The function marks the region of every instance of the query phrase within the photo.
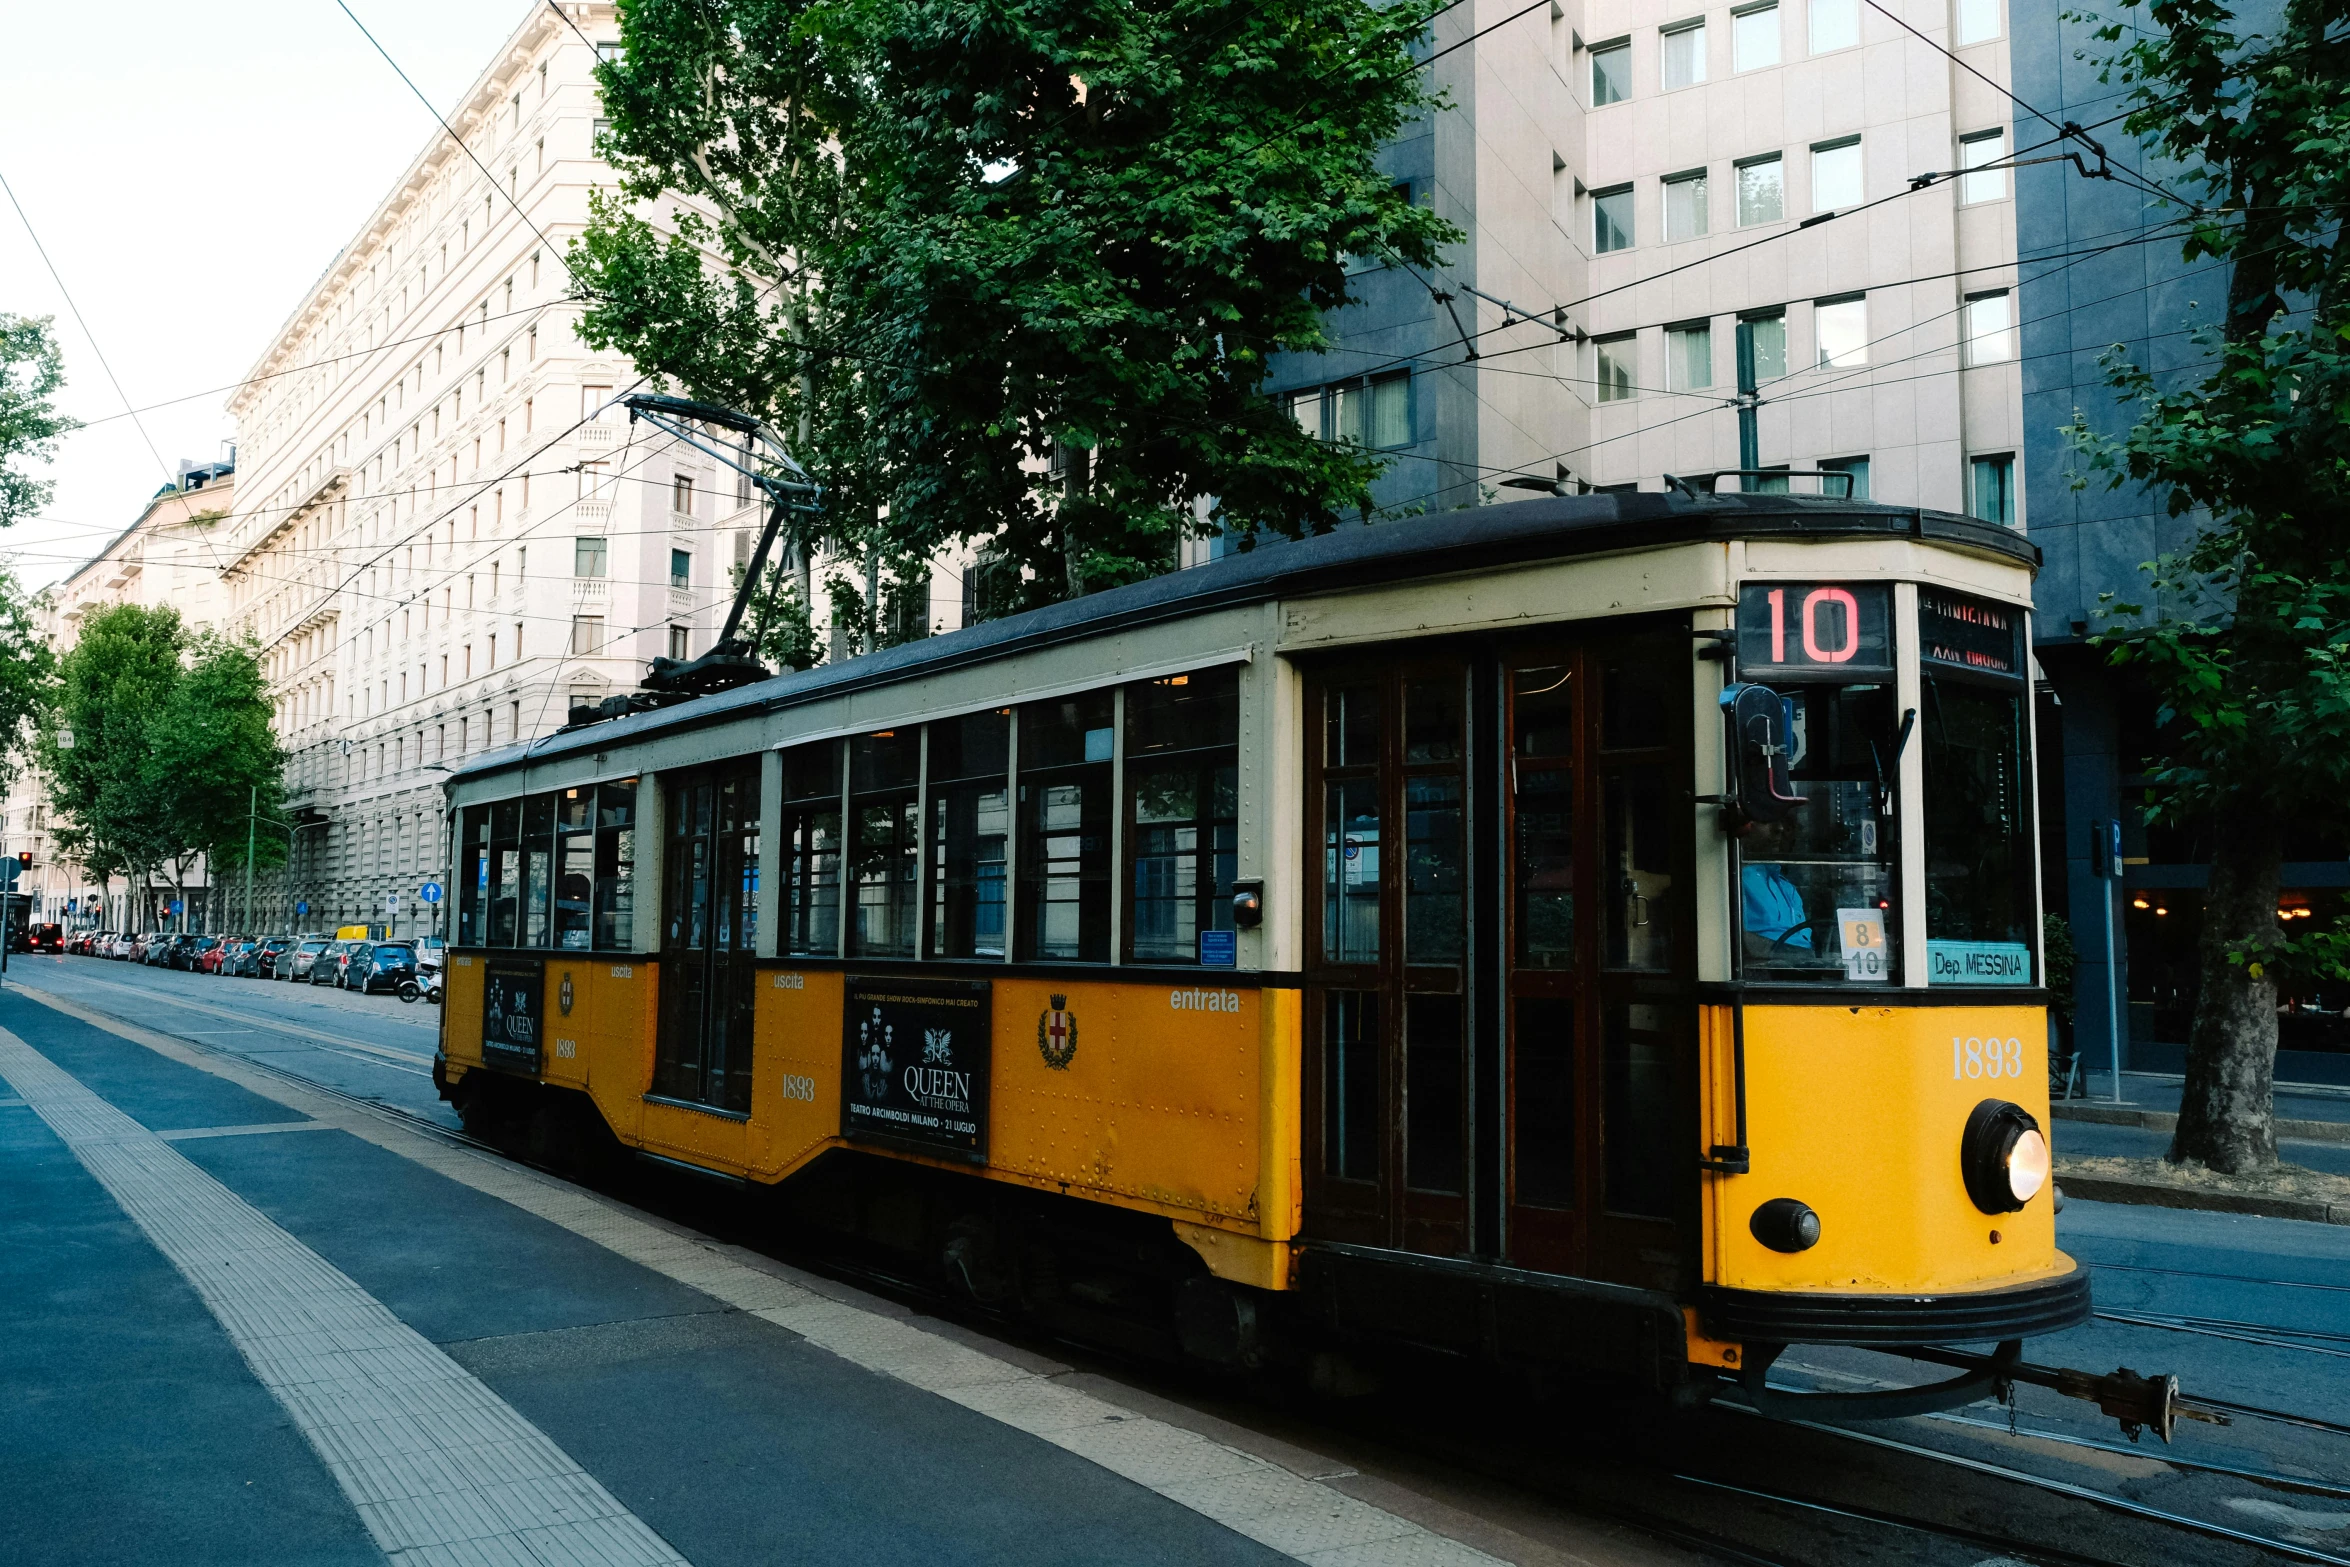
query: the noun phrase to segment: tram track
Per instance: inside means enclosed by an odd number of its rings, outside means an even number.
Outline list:
[[[1748,1516],[1694,1524],[1683,1510],[1592,1493],[1553,1466],[1562,1461],[1638,1474],[1661,1485],[1886,1530],[1903,1537],[1929,1536],[2051,1567],[2142,1567],[2165,1556],[2127,1561],[1857,1502],[1777,1487],[1750,1476],[1728,1478],[1696,1472],[1670,1452],[1631,1462],[1620,1454],[1502,1453],[1484,1441],[1429,1425],[1382,1420],[1373,1439],[1400,1452],[1522,1487],[1555,1504],[1742,1567],[1803,1567],[1836,1557],[1783,1553],[1745,1535],[1770,1533]],[[707,1187],[672,1188],[659,1171],[645,1170],[599,1194],[650,1210],[726,1243],[743,1245],[791,1265],[1036,1349],[1065,1353],[1130,1376],[1155,1395],[1198,1404],[1201,1389],[1178,1369],[1136,1354],[1065,1336],[975,1305],[924,1280],[813,1246],[791,1244],[707,1201]],[[2075,1501],[2152,1526],[2318,1567],[2350,1567],[2350,1558],[2201,1519],[2027,1470],[1821,1422],[1778,1421],[1819,1436]],[[221,1044],[113,1012],[119,1019],[169,1035],[187,1048],[221,1058],[451,1146],[482,1152],[570,1182],[578,1177],[524,1157],[515,1149]],[[2350,1498],[2350,1489],[2291,1476],[2178,1459],[2022,1428],[2018,1432],[2289,1491]],[[1299,1413],[1244,1397],[1244,1405],[1340,1446],[1365,1441],[1365,1431],[1323,1409]],[[2350,1425],[2198,1395],[2198,1402],[2232,1413],[2350,1437]],[[1752,1421],[1768,1418],[1733,1402],[1712,1407]],[[1959,1417],[1956,1422],[2002,1432],[2008,1428]],[[1231,1402],[1232,1390],[1221,1387],[1206,1403]]]

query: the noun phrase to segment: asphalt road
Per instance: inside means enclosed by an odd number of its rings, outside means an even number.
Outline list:
[[[1750,1417],[1714,1413],[1663,1426],[1628,1420],[1611,1443],[1537,1428],[1496,1446],[1502,1424],[1440,1436],[1427,1457],[1397,1458],[1429,1438],[1430,1423],[1404,1398],[1289,1414],[1171,1384],[1158,1390],[1259,1436],[1343,1455],[1368,1477],[1382,1472],[1503,1532],[1505,1559],[1554,1560],[1523,1549],[1529,1533],[1592,1560],[1588,1528],[1493,1482],[1511,1474],[1533,1491],[1604,1508],[1618,1483],[1643,1500],[1637,1475],[1584,1490],[1629,1448],[1651,1451],[1665,1468],[1736,1484],[1845,1488],[1858,1504],[1933,1514],[1996,1533],[2121,1561],[2252,1559],[2228,1542],[2141,1538],[2127,1521],[2046,1493],[2022,1504],[1977,1480],[1867,1448],[1868,1436],[2014,1469],[2350,1560],[2350,1435],[2240,1416],[2228,1427],[2182,1424],[2169,1448],[2148,1437],[2133,1447],[2094,1406],[2023,1387],[2013,1403],[1854,1427],[1857,1437],[1786,1429],[1764,1450],[1753,1446]],[[2178,1377],[2181,1391],[2350,1426],[2350,1228],[2075,1201],[2058,1220],[2061,1243],[2094,1269],[2098,1320],[2028,1346],[2033,1361],[2101,1374],[2121,1367]],[[12,958],[5,985],[45,988],[127,1020],[449,1126],[456,1124],[429,1081],[439,1008],[315,987],[170,972],[86,958]],[[1800,1561],[1924,1560],[1964,1567],[1999,1553],[1910,1535],[1873,1538],[1765,1506],[1715,1514],[1710,1504],[1683,1514],[1709,1530]],[[1848,1390],[1937,1379],[1943,1371],[1859,1352],[1804,1348],[1780,1361],[1772,1380],[1790,1388]],[[2077,1152],[2159,1153],[2160,1134],[2065,1121],[2055,1129],[2061,1146]],[[411,1286],[412,1242],[398,1239],[398,1202],[358,1230],[389,1235],[381,1287],[388,1296]],[[524,1407],[584,1445],[596,1405],[568,1411],[558,1400]],[[2342,1145],[2296,1144],[2286,1155],[2326,1169],[2348,1165]],[[295,1213],[312,1176],[300,1175],[276,1198]],[[2280,1489],[2245,1473],[2312,1481],[2314,1490]],[[266,1151],[231,1139],[218,1158]],[[266,1168],[239,1175],[259,1195]]]
[[[441,1010],[429,1002],[404,1003],[392,995],[363,996],[328,986],[218,976],[87,957],[12,954],[3,983],[50,990],[167,1033],[288,1071],[333,1089],[457,1127],[457,1117],[438,1097],[430,1076]]]

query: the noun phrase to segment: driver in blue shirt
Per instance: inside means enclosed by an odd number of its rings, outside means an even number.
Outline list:
[[[1780,860],[1799,848],[1796,820],[1791,816],[1778,822],[1757,824],[1741,840],[1741,899],[1747,956],[1800,961],[1813,956],[1814,934],[1801,889],[1786,875]]]

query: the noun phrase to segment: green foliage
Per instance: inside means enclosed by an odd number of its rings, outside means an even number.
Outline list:
[[[50,400],[63,383],[62,355],[56,343],[52,318],[31,318],[0,312],[0,527],[11,525],[47,504],[54,485],[35,480],[21,470],[21,462],[50,460],[60,437],[78,427],[78,422],[57,412]]]
[[[174,608],[120,604],[92,616],[58,667],[56,690],[37,748],[57,818],[55,838],[60,852],[96,877],[168,875],[183,882],[197,855],[210,855],[213,866],[243,866],[248,802],[257,788],[262,814],[279,814],[283,757],[273,733],[261,664],[253,646],[212,635],[191,636]],[[258,834],[256,866],[279,864],[284,852],[283,836]],[[74,735],[70,748],[59,744],[61,730]]]
[[[1344,303],[1349,253],[1432,265],[1457,232],[1400,193],[1375,156],[1416,115],[1438,106],[1411,60],[1429,0],[1186,0],[1150,7],[1077,0],[621,0],[626,57],[599,67],[622,190],[602,197],[572,259],[591,296],[583,332],[705,398],[750,408],[790,435],[827,494],[809,541],[856,559],[927,560],[949,543],[981,545],[1002,562],[998,612],[1146,576],[1171,567],[1195,497],[1215,498],[1205,526],[1296,537],[1364,511],[1379,459],[1307,437],[1263,391],[1270,355],[1325,347],[1324,313]],[[637,215],[663,196],[692,198],[715,216],[682,216],[665,239]]]
[[[31,747],[37,723],[48,706],[57,662],[38,619],[39,599],[27,594],[17,576],[5,566],[0,566],[0,790],[5,788]]]
[[[805,670],[820,661],[821,650],[808,606],[802,601],[796,581],[782,567],[771,565],[764,571],[762,583],[749,600],[739,633],[759,659],[783,670]],[[731,576],[739,592],[745,568],[734,567]]]
[[[2050,912],[2043,915],[2043,942],[2051,1009],[2068,1029],[2073,1021],[2075,1006],[2075,988],[2078,972],[2078,953],[2068,921],[2061,915]]]

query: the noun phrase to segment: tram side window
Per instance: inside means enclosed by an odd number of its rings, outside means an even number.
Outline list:
[[[1887,595],[1883,588],[1763,584],[1743,589],[1740,616],[1740,677],[1769,682],[1780,695],[1793,792],[1807,801],[1779,822],[1755,824],[1738,842],[1742,969],[1749,979],[1783,982],[1897,983],[1899,943],[1898,841],[1890,791],[1897,764],[1897,720]]]
[[[825,741],[788,749],[783,755],[783,811],[778,830],[783,862],[783,954],[836,956],[839,949],[842,761],[840,741]]]
[[[1673,877],[1674,787],[1680,764],[1642,757],[1669,744],[1666,724],[1676,708],[1664,663],[1652,653],[1610,661],[1600,671],[1601,736],[1600,801],[1603,826],[1601,899],[1606,962],[1611,969],[1669,969],[1682,894]]]
[[[491,807],[490,859],[489,910],[487,945],[506,948],[517,945],[522,886],[521,800],[498,802]]]
[[[554,891],[554,946],[568,950],[584,950],[590,946],[594,856],[595,787],[565,789],[556,801],[556,875]]]
[[[1384,731],[1381,687],[1375,683],[1331,686],[1324,695],[1324,826],[1323,961],[1333,964],[1375,964],[1380,960],[1381,832],[1380,772]]]
[[[921,731],[911,726],[854,738],[850,746],[851,802],[855,835],[853,869],[855,899],[849,950],[858,956],[914,957],[919,846],[918,785],[921,761]]]
[[[555,808],[556,801],[552,794],[531,795],[523,802],[522,827],[523,905],[521,915],[521,946],[541,949],[551,944],[551,909]]]
[[[1202,932],[1232,930],[1231,893],[1237,857],[1238,670],[1229,668],[1141,682],[1126,690],[1126,734],[1132,902],[1130,954],[1133,961],[1190,964],[1200,961]]]
[[[1006,879],[1010,824],[1009,769],[1010,709],[1002,709],[929,724],[928,758],[932,900],[927,948],[933,958],[1002,958],[1005,954]]]
[[[2034,977],[2034,802],[2026,769],[2029,757],[2021,614],[2013,608],[1931,589],[1919,590],[1919,623],[1922,710],[1918,719],[1923,762],[1927,946],[1930,984],[2031,984]]]
[[[460,818],[456,880],[458,911],[456,942],[460,946],[477,946],[486,944],[491,808],[487,806],[465,807]]]
[[[1114,731],[1112,694],[1101,692],[1025,705],[1019,712],[1019,872],[1023,930],[1019,956],[1027,959],[1105,962],[1109,959],[1110,839]]]
[[[634,853],[637,779],[601,784],[597,790],[594,872],[593,945],[600,950],[631,950],[633,937]]]

